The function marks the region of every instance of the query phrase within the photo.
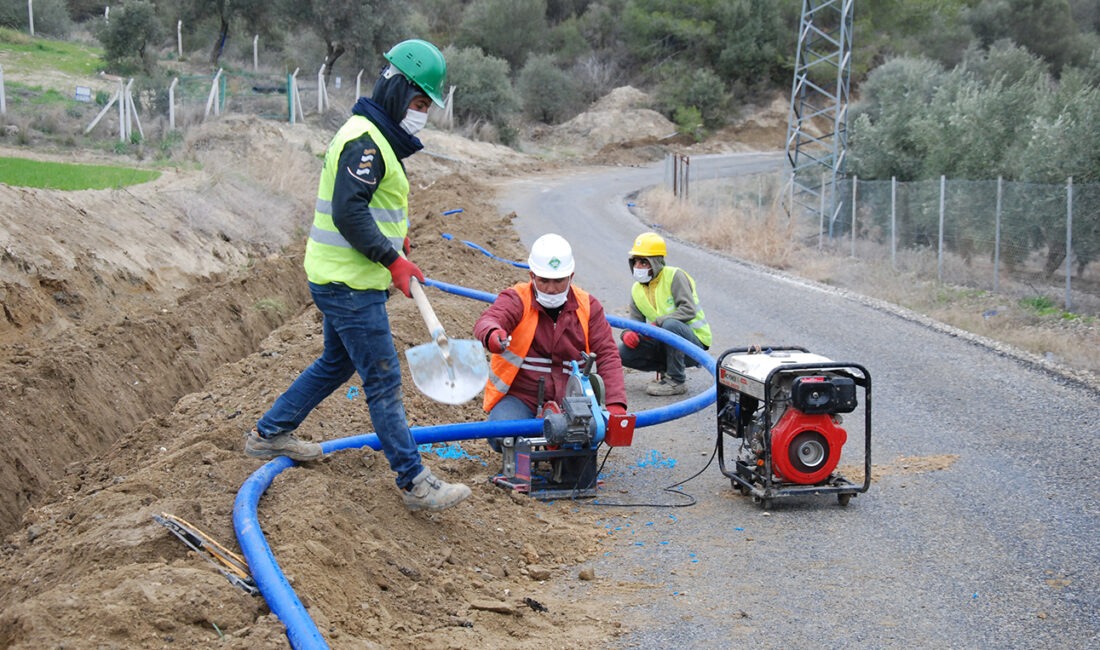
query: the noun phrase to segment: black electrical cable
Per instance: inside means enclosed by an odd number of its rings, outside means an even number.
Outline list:
[[[644,507],[677,508],[689,507],[697,504],[697,499],[688,493],[674,489],[685,484],[701,475],[713,462],[716,456],[718,447],[716,442],[711,455],[707,462],[699,471],[687,478],[661,489],[664,492],[668,492],[679,497],[686,497],[689,502],[676,504],[648,503],[644,502],[626,503],[615,503],[584,501],[580,501],[576,498],[577,490],[571,496],[571,500],[579,504],[589,505],[595,507]],[[608,459],[613,448],[609,446],[596,472],[596,477],[598,477]]]

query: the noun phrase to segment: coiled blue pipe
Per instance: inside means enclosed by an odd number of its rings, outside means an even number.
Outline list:
[[[288,457],[280,457],[266,463],[243,483],[234,501],[233,520],[237,539],[256,584],[271,610],[287,628],[287,636],[292,648],[299,650],[328,649],[328,645],[279,567],[258,523],[257,509],[260,498],[277,475],[295,464]],[[461,423],[410,428],[417,444],[512,436],[536,437],[542,434],[542,419]],[[705,351],[660,328],[608,314],[607,319],[613,327],[633,330],[680,349],[715,375],[715,362]],[[716,400],[716,387],[712,385],[707,391],[671,405],[637,413],[636,427],[652,426],[686,416],[709,406]],[[377,435],[370,433],[322,442],[322,449],[326,454],[345,449],[368,447],[375,450],[382,449]],[[497,295],[427,279],[424,283],[450,293],[487,302],[494,301]]]

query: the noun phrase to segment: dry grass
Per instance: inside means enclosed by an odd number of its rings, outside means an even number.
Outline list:
[[[759,196],[740,196],[735,205],[728,197],[707,196],[707,191],[693,185],[691,201],[682,201],[665,188],[652,189],[638,199],[649,220],[675,237],[810,280],[840,288],[906,308],[945,324],[1026,351],[1046,362],[1089,373],[1097,386],[1100,379],[1100,297],[1077,291],[1075,314],[1056,309],[1038,310],[1029,305],[1038,296],[1056,305],[1062,303],[1056,286],[1037,287],[1034,281],[1000,280],[998,293],[951,283],[975,276],[975,268],[950,255],[943,260],[943,283],[936,280],[941,265],[933,251],[898,251],[896,258],[870,242],[856,241],[854,257],[851,241],[824,242],[820,248],[814,227],[796,225],[773,197],[782,194],[768,189]]]

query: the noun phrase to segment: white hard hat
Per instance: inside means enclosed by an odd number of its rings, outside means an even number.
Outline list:
[[[539,237],[532,246],[528,261],[530,271],[540,278],[553,279],[558,279],[567,277],[573,273],[575,264],[571,247],[565,239],[559,235],[551,233]]]

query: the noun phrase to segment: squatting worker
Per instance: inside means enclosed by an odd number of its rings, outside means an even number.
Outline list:
[[[571,245],[558,234],[545,234],[535,241],[529,253],[529,281],[505,289],[481,315],[474,326],[474,336],[483,342],[491,354],[490,375],[485,391],[483,407],[489,414],[489,421],[536,418],[542,405],[539,401],[541,384],[543,402],[562,403],[574,360],[583,365],[583,353],[595,354],[595,371],[603,379],[605,408],[612,414],[625,414],[627,403],[622,368],[612,329],[606,319],[604,308],[598,300],[572,283],[575,266]],[[500,451],[499,439],[488,440],[495,450]]]
[[[654,232],[645,232],[636,238],[629,252],[629,264],[635,280],[631,289],[630,319],[657,326],[706,351],[713,340],[711,330],[699,301],[694,280],[685,270],[664,264],[667,251],[665,240]],[[649,383],[646,387],[647,394],[655,396],[686,394],[686,367],[699,365],[677,348],[630,330],[624,330],[619,350],[623,365],[635,369],[662,373],[660,378]]]
[[[384,55],[388,63],[375,84],[370,98],[360,97],[347,120],[329,144],[319,182],[313,223],[307,242],[304,265],[314,303],[323,315],[324,348],[321,356],[308,366],[260,419],[247,438],[244,451],[251,457],[268,458],[284,455],[302,462],[321,457],[321,444],[298,439],[292,433],[316,406],[358,372],[374,427],[406,505],[410,510],[438,510],[454,506],[471,495],[468,486],[443,482],[424,466],[408,425],[402,399],[401,372],[386,309],[390,283],[410,298],[410,278],[425,279],[421,270],[406,258],[409,253],[407,206],[409,186],[402,160],[424,147],[415,135],[426,123],[430,103],[443,104],[441,92],[446,71],[445,57],[433,44],[420,40],[405,40]]]

